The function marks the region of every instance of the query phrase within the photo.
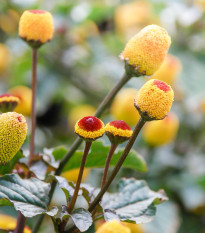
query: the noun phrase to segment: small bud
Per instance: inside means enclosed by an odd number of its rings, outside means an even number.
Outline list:
[[[167,144],[171,142],[175,139],[179,126],[179,121],[177,117],[174,113],[169,113],[163,120],[159,121],[153,121],[146,124],[143,129],[142,134],[143,139],[150,145],[153,146],[161,146],[165,144]]]
[[[1,43],[0,44],[0,74],[4,73],[5,69],[6,71],[8,67],[10,62],[10,54],[9,50],[6,45],[5,45]]]
[[[172,85],[174,85],[173,84],[177,78],[182,69],[182,65],[179,59],[176,57],[169,54],[168,54],[165,59],[162,65],[161,66],[151,78],[153,79],[157,79],[167,83],[167,84]]]
[[[75,133],[80,137],[87,141],[92,141],[98,139],[96,138],[102,137],[105,131],[104,124],[101,120],[96,117],[92,116],[86,116],[78,121],[75,126]]]
[[[174,93],[171,87],[167,84],[159,80],[153,79],[145,83],[139,91],[135,99],[134,104],[141,116],[145,121],[158,120],[164,119],[166,115],[167,115],[171,108],[173,101],[174,97]]]
[[[0,164],[4,164],[10,160],[11,160],[21,147],[26,137],[27,131],[27,124],[24,116],[15,112],[7,112],[9,113],[4,113],[0,115],[0,126],[1,124],[0,131],[0,139],[1,137],[0,144]]]
[[[128,88],[121,90],[116,96],[111,106],[111,113],[115,120],[122,120],[126,122],[127,124],[131,126],[135,126],[137,123],[140,117],[139,113],[136,110],[133,104],[134,98],[135,98],[137,94],[137,90],[133,88]]]
[[[101,226],[97,229],[96,233],[131,233],[131,230],[129,228],[125,226],[121,223],[116,220],[112,220],[108,222],[106,222]]]
[[[13,96],[9,94],[2,94],[4,95],[0,95],[0,112],[4,113],[7,112],[12,112],[16,107],[20,101],[18,97]]]
[[[126,45],[124,50],[120,56],[121,59],[125,61],[125,65],[127,73],[133,75],[138,76],[145,75],[149,76],[156,72],[162,64],[167,53],[171,43],[171,39],[166,30],[156,25],[149,25],[142,29],[140,32],[130,39]]]
[[[43,44],[51,40],[53,36],[54,30],[52,15],[49,12],[41,10],[26,10],[22,15],[20,19],[19,26],[19,36],[28,43],[31,47],[36,48],[40,47]]]
[[[122,120],[116,120],[118,121],[113,121],[108,123],[105,127],[105,133],[108,137],[111,143],[116,145],[124,142],[129,139],[132,135],[133,132],[129,126]]]
[[[18,97],[20,100],[19,104],[18,105],[15,110],[17,112],[22,114],[26,116],[29,116],[31,114],[31,110],[32,94],[32,90],[29,88],[25,86],[16,86],[9,90],[9,93],[14,96]]]
[[[79,173],[79,169],[73,169],[62,173],[61,176],[65,178],[66,179],[68,180],[66,181],[71,181],[75,183],[77,182],[78,177]],[[88,177],[90,173],[90,169],[86,168],[84,168],[82,179],[82,182]]]

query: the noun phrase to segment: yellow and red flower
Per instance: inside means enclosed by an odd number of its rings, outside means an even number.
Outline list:
[[[77,122],[75,126],[75,133],[79,136],[86,140],[90,140],[91,141],[95,140],[103,135],[105,131],[104,123],[99,119],[97,117],[91,116],[88,116],[84,117]]]
[[[99,227],[95,233],[131,233],[131,231],[128,227],[124,226],[121,222],[119,222],[116,220],[112,220],[107,222],[106,222]]]
[[[43,44],[51,40],[53,36],[54,30],[54,28],[52,16],[49,12],[42,10],[26,10],[28,11],[24,11],[20,19],[19,26],[19,36],[33,47],[37,48],[41,46]]]
[[[0,131],[0,164],[4,164],[13,158],[15,154],[16,154],[22,145],[26,137],[27,131],[27,125],[26,120],[24,116],[15,112],[7,112],[9,113],[4,113],[0,115],[0,126],[1,124]]]
[[[124,60],[126,64],[127,72],[133,73],[140,75],[145,75],[149,76],[156,72],[162,64],[166,56],[171,43],[171,39],[166,30],[160,26],[154,25],[149,25],[142,29],[140,32],[130,39],[126,45],[124,50],[120,56],[122,60]]]
[[[161,146],[165,144],[167,144],[171,142],[175,139],[179,126],[179,122],[178,118],[174,113],[170,112],[163,120],[159,121],[154,121],[147,123],[144,127],[142,131],[142,136],[143,138],[147,143],[148,144],[152,146]]]
[[[0,95],[0,112],[4,113],[7,112],[12,112],[16,107],[20,101],[18,97],[10,95],[11,94],[2,94],[4,95]]]
[[[122,143],[127,140],[131,137],[133,132],[129,126],[122,120],[116,120],[118,121],[113,121],[106,124],[105,129],[105,133],[108,137],[112,144],[118,144]]]
[[[171,87],[167,84],[159,80],[154,79],[147,81],[139,91],[135,99],[134,104],[137,109],[144,120],[148,121],[155,120],[160,120],[164,118],[167,115],[171,108],[173,101],[174,97],[174,93]]]

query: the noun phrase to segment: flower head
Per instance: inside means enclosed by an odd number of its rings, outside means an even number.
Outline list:
[[[77,181],[79,173],[79,169],[74,169],[67,171],[63,172],[61,176],[65,178],[69,181],[73,181],[75,184]],[[90,169],[86,168],[84,168],[82,179],[82,182],[88,177],[90,173]]]
[[[125,226],[121,223],[116,220],[112,220],[110,221],[105,223],[97,229],[96,233],[131,233],[131,230],[127,227]]]
[[[136,125],[140,117],[139,113],[136,110],[133,104],[134,98],[135,98],[137,94],[137,90],[133,88],[128,88],[121,90],[116,96],[111,106],[111,113],[115,120],[122,120],[126,122],[128,125],[132,126]]]
[[[0,43],[0,74],[4,72],[7,68],[9,66],[10,58],[10,53],[8,48],[4,44]]]
[[[123,222],[122,223],[122,224],[129,228],[131,231],[131,233],[145,233],[143,229],[142,225],[133,223]]]
[[[77,122],[75,126],[75,133],[79,135],[81,137],[86,140],[95,140],[103,135],[105,131],[104,127],[104,123],[99,119],[97,117],[91,116],[87,116],[85,117],[84,117],[78,121]]]
[[[182,66],[181,61],[176,57],[169,54],[168,54],[165,59],[162,65],[161,66],[151,78],[160,80],[165,82],[170,85],[172,85],[177,78],[180,72],[181,72]]]
[[[173,141],[177,133],[179,126],[179,121],[177,116],[173,113],[169,113],[163,120],[159,121],[154,121],[147,123],[143,129],[142,134],[143,139],[150,145],[153,146],[161,146],[165,144],[169,143]]]
[[[126,61],[126,68],[127,72],[132,73],[139,75],[151,75],[158,70],[164,60],[165,56],[166,56],[171,43],[171,39],[166,30],[156,25],[149,25],[142,29],[140,32],[130,39],[126,45],[124,50],[121,55],[121,59]]]
[[[159,80],[154,79],[147,81],[139,91],[135,99],[134,104],[137,109],[144,120],[148,121],[155,120],[160,120],[164,118],[167,115],[171,108],[174,97],[174,93],[171,87],[167,84]]]
[[[15,230],[17,224],[17,220],[15,218],[8,215],[0,214],[0,228],[1,230],[5,230],[6,232],[8,231]],[[29,227],[27,226],[25,226],[23,233],[31,233],[31,231]]]
[[[22,15],[20,19],[19,26],[19,36],[33,47],[37,48],[41,46],[43,44],[51,40],[53,36],[54,30],[52,15],[49,12],[41,10],[26,10]]]
[[[4,113],[5,112],[10,112],[14,110],[20,101],[18,97],[10,95],[11,94],[2,94],[4,95],[0,95],[0,112]]]
[[[14,156],[18,151],[22,145],[26,137],[27,131],[27,124],[24,116],[15,112],[7,112],[9,113],[4,113],[0,115],[0,126],[1,124],[0,131],[0,164],[4,164],[13,158]]]
[[[29,88],[25,86],[16,86],[9,90],[9,93],[14,96],[18,97],[20,100],[20,101],[17,107],[16,107],[15,111],[22,114],[26,116],[29,116],[31,113],[31,108],[32,94],[32,90]]]
[[[116,120],[118,121],[113,121],[108,123],[105,127],[105,133],[113,144],[118,144],[122,143],[130,138],[133,132],[132,131],[130,127],[122,120]]]

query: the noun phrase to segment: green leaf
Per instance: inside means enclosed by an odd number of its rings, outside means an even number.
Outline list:
[[[18,151],[14,157],[9,162],[4,165],[0,165],[0,173],[1,175],[8,174],[11,172],[15,165],[21,158],[25,157],[22,153],[22,151]]]
[[[48,196],[50,189],[50,185],[35,178],[31,178],[26,180],[21,179],[18,175],[14,174],[11,174],[0,177],[0,205],[9,203],[4,201],[8,200],[13,205],[16,210],[21,212],[25,217],[32,217],[44,213],[48,215],[53,216],[57,214],[58,209],[55,207],[49,211],[47,206],[48,202]]]
[[[98,142],[93,142],[91,147],[91,151],[88,156],[85,167],[89,168],[93,168],[104,167],[108,152],[109,152],[110,146],[105,146],[102,141],[96,141]],[[131,150],[122,166],[128,168],[129,168],[142,172],[146,172],[147,168],[146,164],[144,160],[136,151],[132,150]],[[79,168],[80,166],[83,153],[83,151],[76,151],[69,161],[70,162],[65,165],[65,167],[63,171],[73,170],[71,169]],[[64,147],[59,147],[53,150],[53,156],[57,159],[62,159],[62,157],[64,157],[67,152]],[[110,164],[111,167],[115,166],[115,165],[119,159],[123,151],[123,149],[119,148],[121,149],[116,150],[115,154],[114,154]]]
[[[150,190],[145,181],[141,180],[135,180],[134,178],[126,179],[125,178],[120,180],[119,184],[119,188],[117,193],[111,194],[106,193],[103,198],[101,205],[103,209],[105,215],[105,219],[108,221],[114,218],[118,218],[122,221],[136,222],[138,224],[144,223],[148,222],[152,220],[156,212],[156,206],[155,208],[156,203],[162,203],[168,199],[162,191],[156,192]]]

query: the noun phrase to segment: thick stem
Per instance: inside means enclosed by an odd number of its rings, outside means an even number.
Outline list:
[[[82,179],[84,169],[86,161],[87,156],[91,146],[92,142],[91,143],[90,141],[85,143],[85,147],[82,159],[80,168],[77,181],[76,184],[75,191],[69,206],[69,212],[71,213],[75,205],[77,198],[80,187],[80,186]]]
[[[36,111],[35,106],[36,92],[37,74],[37,64],[38,54],[38,50],[33,48],[32,51],[32,102],[31,119],[31,131],[30,148],[29,162],[29,166],[30,166],[32,159],[32,158],[34,154],[34,150],[35,142],[34,144],[35,139],[35,135],[36,119]]]
[[[105,184],[97,196],[91,204],[88,209],[89,212],[92,212],[101,200],[103,196],[116,176],[120,169],[123,163],[130,151],[139,133],[143,126],[144,126],[145,122],[141,117],[140,119],[134,130],[132,135],[127,144],[121,156],[113,170],[110,176]],[[73,232],[76,228],[77,227],[73,226],[71,228],[66,231],[63,232],[65,233],[69,233]]]
[[[100,117],[112,101],[113,99],[121,88],[133,77],[125,73],[115,86],[113,88],[106,96],[99,106],[95,114],[96,117]],[[78,137],[74,142],[67,153],[61,161],[59,166],[55,173],[55,175],[60,175],[63,170],[63,169],[66,164],[70,159],[74,153],[78,148],[82,142],[83,141],[82,139]],[[41,215],[38,219],[32,231],[32,233],[36,233],[39,229],[44,217],[44,215]],[[49,196],[49,204],[51,200],[56,186],[56,182],[54,180],[51,187],[51,190]]]
[[[142,127],[144,126],[145,122],[141,117],[140,119],[134,130],[132,135],[127,144],[124,151],[116,165],[113,170],[110,176],[105,184],[97,196],[91,204],[88,210],[90,212],[92,212],[96,206],[97,206],[104,194],[107,190],[114,179],[119,171],[123,163],[131,149]]]
[[[14,231],[14,233],[23,233],[26,221],[26,218],[22,215],[20,211],[18,213],[17,221],[17,225]]]
[[[101,189],[102,189],[106,181],[109,167],[111,159],[118,145],[116,144],[111,144],[111,145],[106,161],[104,171],[101,185]]]

